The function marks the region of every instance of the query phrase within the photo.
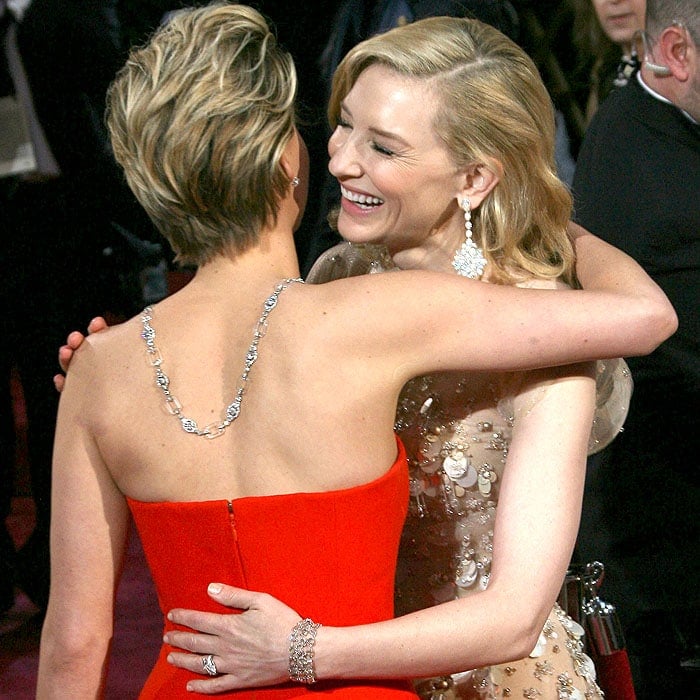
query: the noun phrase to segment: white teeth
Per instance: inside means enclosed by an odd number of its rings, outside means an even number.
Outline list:
[[[347,199],[358,204],[365,205],[376,205],[383,204],[383,200],[379,198],[351,192],[342,186],[341,187],[341,194]]]

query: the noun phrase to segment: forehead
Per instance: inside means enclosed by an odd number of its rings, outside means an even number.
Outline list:
[[[349,93],[362,91],[363,92],[369,91],[380,93],[385,99],[389,96],[396,100],[400,100],[421,102],[428,106],[434,98],[432,84],[429,78],[418,78],[400,73],[387,66],[380,64],[374,64],[361,71]]]
[[[366,126],[382,129],[391,129],[409,133],[432,132],[438,101],[438,94],[429,79],[421,79],[401,74],[383,65],[372,65],[360,74],[342,103],[356,120],[372,122]]]

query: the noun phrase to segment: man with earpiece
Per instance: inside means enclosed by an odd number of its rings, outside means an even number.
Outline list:
[[[700,6],[699,0],[647,0],[645,53],[641,68],[625,87],[615,90],[600,108],[589,127],[580,150],[573,183],[576,221],[634,257],[666,292],[679,316],[679,331],[648,357],[628,359],[635,385],[625,429],[602,455],[590,461],[578,547],[579,556],[585,561],[601,559],[607,572],[600,596],[616,606],[623,623],[638,699],[697,697],[700,611],[699,532],[700,431],[696,417],[700,394]]]

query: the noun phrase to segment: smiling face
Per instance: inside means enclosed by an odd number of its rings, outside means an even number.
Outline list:
[[[464,235],[463,214],[457,205],[457,196],[464,181],[463,173],[450,159],[448,150],[433,128],[436,98],[427,82],[405,77],[381,65],[372,65],[361,74],[343,101],[338,125],[329,140],[330,172],[338,179],[342,195],[338,229],[344,239],[357,243],[376,243],[386,245],[391,253],[419,248],[444,248],[451,258]]]
[[[472,212],[473,238],[488,260],[486,280],[510,283],[522,275],[554,276],[571,273],[573,254],[566,230],[571,212],[571,195],[554,173],[555,122],[551,98],[532,59],[520,47],[488,24],[456,17],[429,17],[385,32],[357,44],[346,55],[335,71],[327,114],[335,130],[329,142],[330,172],[337,178],[343,197],[337,226],[342,236],[351,242],[385,244],[398,267],[436,269],[455,273],[450,262],[465,239],[465,217],[458,201],[468,196]]]
[[[625,47],[631,46],[635,33],[644,28],[644,24],[646,5],[646,0],[591,0],[602,29],[611,41]]]

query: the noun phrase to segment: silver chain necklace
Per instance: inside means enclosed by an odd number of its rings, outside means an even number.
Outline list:
[[[183,415],[181,402],[170,392],[170,380],[162,368],[163,358],[155,342],[155,330],[150,324],[152,317],[152,306],[146,307],[141,316],[143,327],[141,335],[145,342],[151,365],[155,368],[156,385],[160,388],[165,397],[167,410],[179,420],[182,428],[185,432],[211,439],[221,436],[229,425],[239,417],[241,404],[250,371],[258,356],[258,345],[266,330],[267,318],[277,304],[279,296],[284,289],[296,282],[303,283],[302,278],[286,278],[276,285],[274,292],[264,301],[262,313],[255,328],[253,339],[245,358],[245,367],[241,376],[235,398],[225,409],[225,420],[199,428],[196,421]]]

